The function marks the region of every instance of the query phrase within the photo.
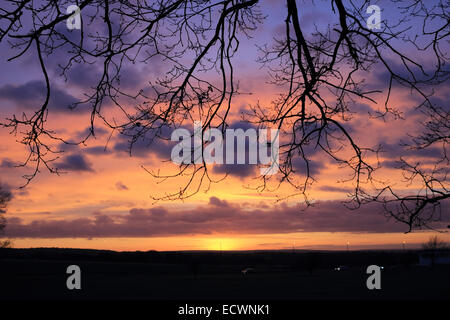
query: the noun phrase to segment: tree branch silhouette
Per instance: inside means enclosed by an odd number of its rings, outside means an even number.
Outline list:
[[[308,205],[307,191],[315,179],[311,167],[312,150],[321,150],[331,161],[353,172],[348,180],[354,186],[350,202],[358,207],[369,202],[381,202],[389,215],[413,228],[425,226],[436,217],[434,208],[449,196],[446,171],[449,130],[448,106],[435,106],[429,88],[445,82],[449,74],[445,67],[448,57],[442,47],[449,36],[449,17],[445,2],[441,0],[430,6],[418,1],[391,0],[392,4],[403,10],[403,15],[394,25],[384,21],[380,31],[366,27],[364,13],[370,1],[362,1],[358,6],[352,1],[330,0],[333,16],[337,22],[324,23],[325,28],[316,28],[312,34],[305,35],[300,13],[304,10],[295,0],[286,0],[285,32],[271,44],[260,48],[259,62],[268,69],[270,82],[278,88],[279,94],[270,107],[257,104],[249,107],[243,119],[262,127],[279,128],[284,138],[280,146],[280,174],[274,176],[262,175],[257,191],[269,190],[269,182],[275,182],[275,189],[286,182],[296,190],[293,195],[302,195]],[[150,4],[144,1],[80,1],[79,6],[84,15],[84,24],[77,41],[57,27],[71,15],[60,10],[70,5],[69,1],[43,1],[38,4],[32,1],[9,0],[0,11],[0,42],[9,41],[11,49],[18,52],[10,60],[20,59],[26,53],[35,54],[38,58],[47,89],[45,101],[31,114],[14,115],[1,124],[20,137],[20,142],[28,148],[28,155],[22,166],[34,163],[34,171],[25,177],[27,185],[44,168],[53,173],[60,172],[54,164],[60,151],[51,146],[53,141],[70,143],[47,128],[48,103],[53,91],[47,70],[47,60],[60,51],[66,54],[66,64],[61,66],[61,75],[66,78],[70,69],[80,63],[102,65],[102,74],[85,99],[70,106],[74,110],[82,104],[90,106],[90,133],[77,143],[85,143],[95,135],[95,122],[99,121],[130,139],[130,155],[134,144],[140,139],[154,141],[167,139],[166,130],[172,130],[197,120],[202,121],[202,133],[210,128],[226,129],[235,96],[241,93],[234,73],[233,58],[238,55],[240,41],[262,26],[264,20],[258,0],[188,1],[154,1]],[[431,172],[401,157],[399,167],[410,181],[420,181],[421,187],[417,194],[406,195],[396,192],[394,186],[385,183],[380,185],[373,175],[380,164],[371,160],[382,150],[379,146],[362,146],[349,127],[357,99],[375,104],[380,93],[386,94],[384,107],[372,116],[386,118],[390,115],[400,118],[402,113],[391,105],[391,95],[394,84],[410,90],[422,99],[417,106],[429,119],[422,132],[415,136],[410,148],[425,149],[440,143],[445,154]],[[154,198],[166,200],[187,199],[216,181],[209,173],[207,163],[197,164],[180,164],[178,172],[171,175],[145,170],[162,181],[174,177],[185,177],[186,183],[175,192]],[[139,89],[134,94],[122,89],[123,66],[128,63],[148,63],[159,59],[170,69],[165,74],[149,81],[150,90]],[[375,68],[384,68],[389,77],[384,91],[367,88],[364,77]],[[422,66],[416,54],[432,50],[435,68],[431,71]],[[410,38],[408,22],[411,17],[422,24],[422,33]],[[125,98],[144,100],[130,110],[120,100]],[[295,168],[298,161],[302,162],[305,171],[300,180]],[[416,52],[404,52],[400,46],[405,43],[414,45]],[[443,22],[438,27],[428,28],[429,20]],[[121,117],[103,106],[110,102]],[[96,28],[96,32],[85,32],[91,26]],[[368,186],[375,186],[376,192],[370,192]],[[31,23],[31,31],[26,28]]]

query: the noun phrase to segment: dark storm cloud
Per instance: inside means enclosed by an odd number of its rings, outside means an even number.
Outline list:
[[[0,100],[5,100],[12,103],[21,110],[35,110],[41,107],[45,100],[46,96],[46,84],[42,81],[31,81],[21,85],[14,85],[8,84],[0,87]],[[74,110],[69,109],[74,103],[79,102],[77,99],[60,88],[52,85],[50,98],[48,106],[49,110],[55,112],[73,112],[86,111],[81,105]]]
[[[45,238],[68,237],[135,237],[174,236],[186,234],[204,234],[223,233],[246,234],[259,234],[305,232],[340,232],[373,233],[403,232],[407,230],[406,226],[391,219],[389,220],[382,214],[383,210],[378,204],[367,205],[357,210],[347,210],[340,201],[326,201],[320,202],[304,211],[299,207],[289,207],[285,205],[275,205],[267,210],[256,208],[252,209],[230,203],[212,196],[208,204],[191,209],[175,210],[161,207],[147,208],[133,208],[127,214],[117,215],[109,215],[97,212],[90,217],[71,220],[37,220],[27,223],[19,219],[11,219],[8,223],[6,230],[6,237],[34,237]],[[443,206],[441,227],[449,223],[450,219],[448,206]]]
[[[94,171],[91,164],[86,158],[86,157],[81,154],[73,154],[65,157],[60,161],[56,163],[57,168],[60,169],[70,171],[80,171],[78,172],[87,171]]]

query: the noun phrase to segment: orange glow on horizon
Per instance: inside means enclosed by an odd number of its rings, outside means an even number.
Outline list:
[[[43,239],[39,238],[29,239],[13,239],[13,246],[17,248],[48,247],[114,250],[119,251],[193,251],[197,250],[216,251],[262,250],[347,250],[347,244],[350,250],[381,249],[393,249],[397,250],[421,248],[422,244],[436,233],[430,232],[416,232],[407,234],[399,233],[374,234],[317,232],[315,233],[279,234],[239,235],[223,235],[203,236],[199,235],[171,237],[125,238],[95,238],[91,239],[81,238],[63,238]],[[443,234],[438,237],[447,242],[450,242],[450,234]]]

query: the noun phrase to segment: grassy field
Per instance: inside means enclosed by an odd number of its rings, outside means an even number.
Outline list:
[[[299,252],[295,253],[219,253],[175,253],[141,253],[136,256],[119,253],[86,251],[81,250],[68,252],[61,249],[48,249],[45,253],[29,250],[12,250],[0,257],[0,299],[185,299],[340,299],[450,299],[450,266],[420,267],[408,258],[403,264],[393,258],[397,255],[382,255],[368,252],[314,253]],[[381,280],[382,290],[368,290],[366,286],[367,277],[365,264],[359,261],[365,257],[372,265],[384,257]],[[66,289],[66,267],[74,263],[81,268],[82,290],[71,290]],[[337,271],[331,266],[346,260],[350,262],[347,270]],[[244,276],[240,271],[250,265],[256,272]],[[397,262],[389,264],[387,260]]]

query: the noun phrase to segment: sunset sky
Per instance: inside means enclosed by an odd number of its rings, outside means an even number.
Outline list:
[[[275,249],[321,249],[332,250],[384,248],[397,249],[418,247],[435,232],[417,231],[406,234],[407,226],[386,217],[380,206],[373,204],[349,211],[343,204],[352,188],[352,184],[344,182],[351,172],[340,167],[323,154],[314,154],[312,170],[315,181],[307,193],[314,206],[305,210],[303,197],[296,196],[278,202],[295,191],[283,184],[278,190],[259,192],[254,189],[259,185],[257,165],[214,166],[211,173],[218,179],[228,172],[228,178],[183,201],[156,201],[151,199],[177,190],[185,180],[181,177],[160,181],[148,174],[145,169],[167,173],[174,172],[176,167],[170,160],[171,143],[158,142],[149,146],[145,141],[138,141],[129,155],[128,138],[110,130],[97,119],[95,137],[88,140],[85,145],[71,146],[62,144],[58,146],[63,152],[55,162],[64,173],[58,176],[43,170],[24,188],[18,189],[26,182],[22,176],[33,171],[32,167],[15,167],[26,159],[26,150],[6,128],[0,128],[0,182],[7,186],[14,195],[8,209],[4,238],[12,239],[14,247],[66,247],[123,250],[252,250]],[[434,146],[423,152],[413,151],[401,146],[401,141],[406,141],[422,127],[424,115],[413,108],[420,97],[397,85],[391,94],[391,103],[404,114],[404,119],[378,119],[369,117],[369,113],[383,108],[388,76],[383,68],[375,67],[363,77],[369,87],[384,90],[375,97],[378,103],[370,103],[366,100],[355,101],[351,108],[354,113],[346,127],[362,146],[382,146],[379,160],[382,166],[376,173],[377,180],[387,180],[401,190],[414,190],[417,186],[405,183],[395,163],[401,156],[425,163],[440,158],[442,150]],[[251,39],[243,41],[233,63],[241,91],[247,93],[234,98],[229,122],[232,128],[247,127],[241,120],[241,113],[257,103],[269,109],[280,89],[268,83],[267,70],[256,61],[258,54],[257,46],[270,45],[273,38],[284,33],[285,1],[265,0],[259,6],[267,17]],[[100,64],[75,64],[64,81],[57,66],[66,62],[67,56],[61,51],[46,60],[53,88],[48,125],[53,130],[70,141],[79,141],[88,133],[90,122],[89,108],[81,106],[74,110],[68,110],[67,105],[82,98],[98,78]],[[37,109],[45,98],[45,86],[36,55],[27,54],[16,61],[6,62],[16,52],[3,42],[0,46],[0,115],[2,119]],[[125,66],[121,81],[122,89],[132,92],[165,73],[164,62],[156,59],[151,62]],[[308,1],[298,1],[300,20],[306,34],[334,19],[329,1],[317,1],[315,6]],[[448,108],[450,93],[449,81],[435,88],[435,98]],[[383,20],[395,21],[398,12],[379,1]],[[450,211],[444,202],[441,221],[436,224],[437,228],[445,228],[450,222]],[[425,65],[434,63],[431,54],[416,58]],[[441,233],[440,238],[450,242],[449,233]],[[119,115],[113,106],[104,106],[111,109],[110,116]],[[136,102],[130,99],[126,103],[131,109]],[[402,49],[407,51],[411,48],[403,44]],[[65,29],[65,22],[57,27]]]

